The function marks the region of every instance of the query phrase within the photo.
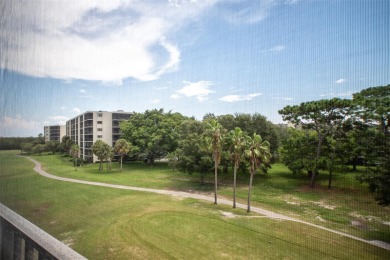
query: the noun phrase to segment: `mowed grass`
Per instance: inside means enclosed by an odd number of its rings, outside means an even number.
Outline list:
[[[390,243],[390,208],[379,206],[368,191],[367,186],[357,182],[355,172],[334,173],[332,189],[327,190],[327,173],[321,173],[317,178],[317,189],[308,188],[309,179],[305,176],[293,175],[283,164],[274,164],[267,175],[261,174],[255,175],[253,184],[252,205],[257,206],[326,227],[345,232],[369,240],[379,240]],[[123,165],[123,172],[120,171],[118,162],[112,163],[112,170],[107,173],[105,163],[103,172],[98,171],[98,163],[81,166],[76,171],[72,168],[70,158],[58,155],[32,156],[42,163],[45,170],[58,176],[109,183],[160,189],[177,190],[207,194],[212,196],[214,186],[213,173],[207,174],[205,178],[205,185],[200,185],[200,174],[191,175],[173,170],[166,163],[157,163],[153,167],[140,162],[131,162]],[[219,173],[219,196],[231,199],[232,195],[232,173]],[[239,202],[246,204],[249,175],[239,172],[237,194]]]
[[[52,180],[38,175],[32,169],[33,165],[30,161],[15,156],[13,152],[0,152],[0,201],[90,259],[266,259],[385,259],[388,255],[389,251],[315,228],[292,222],[272,220],[253,214],[248,214],[240,210],[232,210],[227,206],[215,205],[195,200],[146,193],[83,185]],[[228,211],[233,217],[226,217]]]

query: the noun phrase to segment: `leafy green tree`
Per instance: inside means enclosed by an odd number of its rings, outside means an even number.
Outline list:
[[[246,139],[243,131],[238,127],[234,128],[236,129],[230,131],[227,136],[226,139],[227,143],[229,147],[229,152],[231,160],[234,166],[233,179],[233,208],[236,208],[236,183],[237,169],[239,168],[243,155],[246,142]]]
[[[129,153],[131,148],[131,146],[129,142],[128,143],[126,139],[120,138],[122,139],[117,140],[115,144],[114,149],[115,153],[119,155],[120,157],[120,169],[122,172],[122,169],[123,157]]]
[[[367,143],[363,150],[364,155],[367,161],[367,172],[358,177],[359,181],[368,183],[370,191],[374,193],[375,198],[380,205],[390,205],[390,85],[365,89],[360,92],[353,95],[353,101],[357,106],[358,108],[356,112],[357,121],[367,129],[365,132]]]
[[[214,162],[214,184],[215,182],[214,197],[215,199],[214,204],[217,204],[217,200],[218,172],[218,167],[221,160],[222,148],[223,136],[223,132],[222,125],[220,124],[215,120],[211,120],[207,125],[207,130],[205,134],[205,137],[206,141],[209,145],[209,150],[211,151],[213,160]]]
[[[294,106],[287,106],[278,112],[282,115],[284,120],[300,126],[304,129],[314,130],[317,135],[317,142],[314,164],[314,172],[311,176],[310,187],[314,188],[315,184],[315,177],[320,167],[323,144],[328,136],[333,136],[336,131],[340,129],[340,125],[348,118],[349,114],[353,111],[352,104],[350,100],[334,98],[330,100],[323,100],[307,102]]]
[[[64,152],[69,154],[70,153],[70,149],[71,147],[74,143],[69,136],[63,136],[61,140],[61,145],[63,152]]]
[[[270,145],[268,141],[262,141],[261,135],[253,134],[253,137],[247,137],[245,155],[248,160],[250,169],[250,177],[248,193],[248,199],[247,212],[250,212],[251,194],[252,188],[253,176],[257,169],[261,168],[261,170],[266,171],[270,166],[271,155],[270,150]]]
[[[0,137],[0,150],[15,150],[23,148],[20,146],[25,143],[31,143],[31,144],[38,138],[34,137]]]
[[[59,149],[59,147],[60,143],[58,142],[53,141],[49,141],[45,143],[46,149],[48,151],[52,152],[52,154],[55,154]]]
[[[143,155],[147,159],[150,164],[154,163],[155,159],[165,156],[167,153],[175,151],[178,145],[179,134],[178,129],[180,125],[186,118],[178,113],[172,113],[170,112],[166,113],[161,109],[159,110],[148,110],[143,113],[134,113],[129,120],[124,122],[120,125],[123,137],[132,144],[132,149],[139,151],[139,156]]]
[[[103,170],[103,164],[102,166],[103,161],[107,159],[108,157],[109,152],[111,149],[111,148],[108,144],[103,141],[99,139],[92,145],[92,150],[94,155],[95,154],[98,158],[100,163],[99,166],[99,171]]]
[[[38,135],[38,136],[33,142],[34,145],[43,144],[45,144],[45,139],[43,134],[41,133],[39,134]]]
[[[201,179],[201,184],[204,185],[204,178],[205,174],[209,173],[213,166],[212,158],[208,153],[208,146],[204,139],[204,134],[206,127],[206,123],[198,121],[192,118],[186,120],[180,125],[179,130],[179,136],[178,147],[175,152],[178,159],[177,165],[179,170],[191,174],[195,172],[199,172]]]
[[[315,169],[314,168],[315,153],[317,141],[317,137],[315,132],[310,130],[302,130],[290,128],[288,131],[288,138],[283,141],[282,146],[279,151],[282,161],[289,169],[294,175],[302,173],[303,170],[307,171],[307,172],[310,177]]]
[[[73,144],[70,149],[70,153],[74,161],[75,169],[77,172],[78,160],[78,159],[80,155],[80,148],[77,144]]]
[[[33,147],[33,143],[31,142],[32,143],[28,142],[30,143],[22,143],[21,146],[21,153],[24,153],[22,152],[29,154],[31,154]]]
[[[279,139],[278,130],[272,122],[268,121],[266,117],[258,113],[253,114],[237,113],[233,115],[229,114],[223,115],[217,117],[217,121],[228,131],[234,130],[236,126],[237,127],[241,128],[242,131],[251,136],[255,133],[261,135],[264,139],[269,141],[270,145],[271,153],[275,153],[278,149],[280,143]]]
[[[173,152],[171,152],[167,154],[166,159],[168,160],[168,164],[171,166],[173,171],[175,171],[178,164],[179,158],[178,153],[181,151],[177,149]]]
[[[45,145],[43,144],[39,144],[41,143],[34,145],[32,149],[33,153],[35,153],[41,155],[43,151],[44,153],[45,149]]]
[[[113,149],[110,147],[106,148],[104,158],[105,158],[104,161],[105,159],[108,163],[106,164],[107,172],[110,171],[111,171],[112,167],[111,166],[112,161],[114,158],[115,152],[114,154],[114,149]]]

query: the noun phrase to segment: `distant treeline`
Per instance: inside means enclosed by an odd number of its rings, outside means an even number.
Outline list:
[[[21,144],[26,143],[33,143],[38,141],[39,137],[0,137],[0,150],[17,150],[21,148]]]

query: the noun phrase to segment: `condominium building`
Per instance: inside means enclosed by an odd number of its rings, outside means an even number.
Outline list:
[[[70,137],[72,141],[80,146],[80,157],[87,161],[94,162],[98,160],[96,156],[93,155],[92,148],[93,143],[99,140],[101,140],[113,147],[115,143],[120,137],[121,133],[120,132],[119,123],[124,120],[128,120],[132,113],[126,112],[120,110],[116,112],[96,111],[88,111],[76,117],[71,119],[66,122],[66,135]]]
[[[54,125],[50,126],[44,126],[44,135],[45,141],[54,141],[61,142],[62,137],[66,135],[66,129],[65,125]]]

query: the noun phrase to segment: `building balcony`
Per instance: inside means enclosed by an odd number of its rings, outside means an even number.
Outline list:
[[[87,259],[41,229],[0,203],[0,259]]]

